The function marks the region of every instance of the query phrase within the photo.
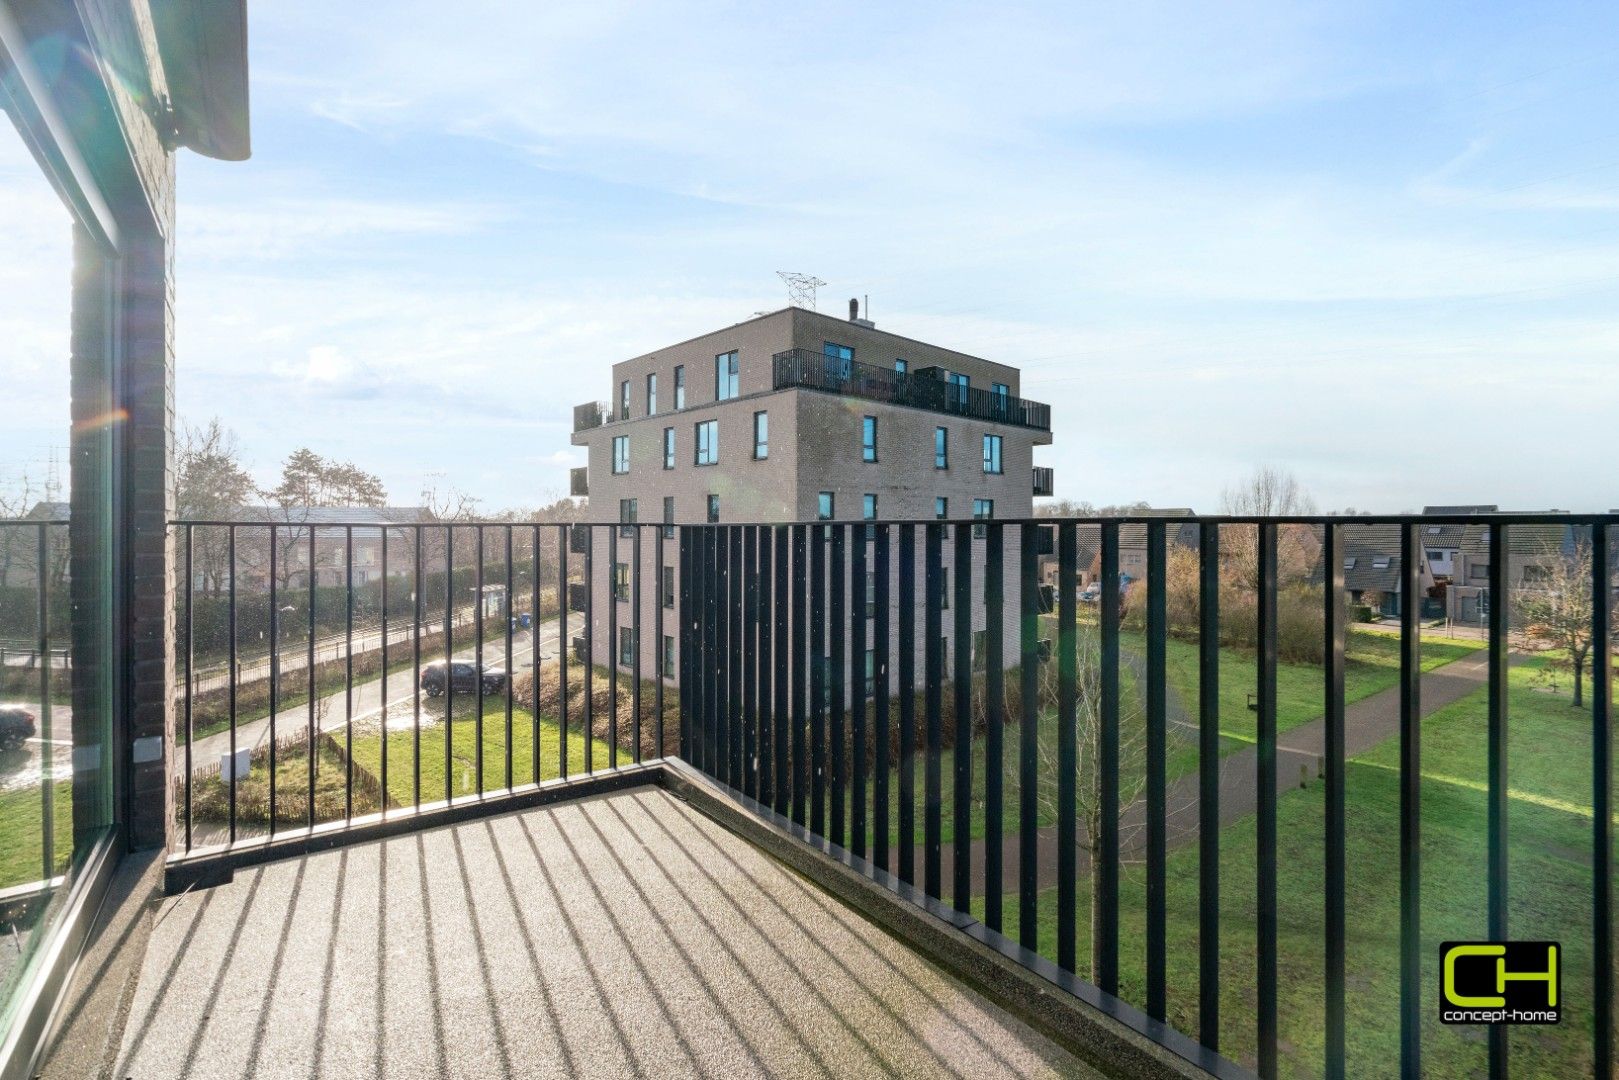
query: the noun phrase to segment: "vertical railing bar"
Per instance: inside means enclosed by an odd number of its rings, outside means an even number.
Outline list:
[[[890,713],[892,694],[889,670],[890,660],[890,576],[891,572],[890,527],[882,523],[877,528],[874,550],[875,570],[874,678],[875,744],[875,761],[873,791],[873,858],[876,865],[891,872],[889,832],[890,826],[889,803],[890,740],[891,736]]]
[[[992,520],[986,524],[986,554],[985,563],[986,719],[984,864],[985,872],[984,921],[990,929],[1000,932],[1003,927],[1004,857],[1003,839],[1005,812],[1004,783],[1005,680],[1004,635],[1004,524]]]
[[[1593,669],[1592,718],[1593,806],[1592,858],[1593,982],[1593,1059],[1597,1076],[1613,1076],[1614,1050],[1612,1031],[1614,952],[1612,934],[1612,902],[1613,884],[1611,787],[1612,783],[1612,617],[1611,536],[1609,523],[1599,522],[1592,526],[1592,645]]]
[[[412,681],[411,686],[413,755],[412,798],[413,806],[419,807],[421,800],[421,696],[421,640],[423,623],[425,618],[424,535],[422,524],[418,523],[412,526],[413,556],[413,586]],[[388,795],[384,791],[384,804]]]
[[[953,806],[952,892],[954,909],[964,912],[971,908],[971,860],[970,855],[972,788],[972,634],[971,571],[974,524],[960,520],[953,528],[954,597],[953,628],[953,702],[955,714],[952,755],[954,795]]]
[[[1219,597],[1221,562],[1219,524],[1205,522],[1200,526],[1199,545],[1199,848],[1199,1014],[1200,1042],[1211,1050],[1219,1049],[1220,876],[1220,719],[1219,692],[1220,628]]]
[[[1324,617],[1327,672],[1325,703],[1327,844],[1325,916],[1326,950],[1326,1073],[1331,1080],[1341,1080],[1345,1074],[1346,1032],[1346,892],[1347,870],[1345,688],[1347,633],[1342,527],[1330,522],[1324,525],[1323,552],[1327,576]]]
[[[790,769],[792,761],[789,730],[792,720],[789,698],[792,682],[789,670],[797,639],[789,637],[791,607],[790,578],[790,526],[780,526],[775,529],[775,577],[774,600],[775,647],[773,651],[774,733],[774,747],[776,763],[773,807],[777,813],[788,814],[793,787]]]
[[[1037,898],[1038,876],[1038,791],[1037,787],[1039,662],[1037,647],[1038,629],[1037,526],[1026,522],[1019,526],[1020,538],[1019,606],[1020,612],[1020,675],[1019,944],[1033,951],[1038,945]]]
[[[700,526],[681,526],[681,541],[684,563],[682,626],[682,666],[684,685],[682,692],[688,706],[682,717],[683,757],[699,769],[703,764],[702,744],[704,717],[704,691],[701,670],[704,605],[702,548],[703,532]]]
[[[559,778],[566,779],[568,774],[569,710],[568,672],[570,659],[571,638],[568,566],[571,543],[571,529],[569,524],[562,523],[557,525],[558,547],[558,595],[559,617],[558,640],[559,710],[559,737],[558,758]]]
[[[925,553],[924,568],[925,594],[924,689],[925,757],[924,780],[924,890],[929,897],[942,898],[941,866],[942,800],[941,756],[943,659],[942,628],[943,577],[942,554],[943,524],[929,522],[925,527]]]
[[[485,534],[483,525],[474,525],[474,538],[477,549],[476,555],[473,618],[475,640],[474,659],[474,700],[476,708],[474,726],[474,795],[481,799],[486,790],[484,770],[485,743],[484,732],[485,707],[484,660]]]
[[[585,660],[583,667],[584,753],[586,774],[594,774],[594,704],[593,700],[595,623],[593,607],[595,591],[593,569],[594,543],[594,527],[585,523],[585,542],[583,574],[584,586]]]
[[[1489,527],[1488,594],[1491,608],[1488,615],[1487,816],[1487,939],[1493,942],[1508,940],[1508,763],[1509,669],[1508,636],[1510,616],[1507,526],[1495,523]],[[1493,1080],[1504,1080],[1508,1072],[1508,1030],[1503,1024],[1489,1026],[1489,1074]]]
[[[1259,646],[1258,669],[1257,768],[1257,869],[1256,873],[1257,939],[1257,1019],[1259,1075],[1269,1080],[1278,1074],[1278,1001],[1276,837],[1277,784],[1277,675],[1278,653],[1277,614],[1278,571],[1277,562],[1277,525],[1264,519],[1258,523],[1258,572],[1259,586],[1257,624]]]
[[[315,803],[316,767],[318,750],[317,735],[315,662],[316,605],[318,572],[317,563],[317,528],[310,526],[308,548],[308,598],[306,654],[306,698],[308,731],[306,749],[307,781],[307,819],[310,829],[315,825]]]
[[[1076,968],[1077,843],[1078,719],[1077,682],[1077,530],[1073,521],[1063,521],[1057,528],[1058,575],[1057,579],[1058,753],[1057,828],[1058,832],[1058,965],[1063,971],[1073,972]]]
[[[184,528],[185,540],[185,684],[184,707],[185,742],[184,766],[185,770],[185,801],[184,810],[185,832],[185,851],[189,853],[193,843],[192,810],[193,786],[193,744],[194,739],[193,708],[194,664],[195,656],[193,598],[195,586],[193,562],[194,527],[188,523]]]
[[[907,523],[899,526],[898,669],[899,718],[898,872],[901,882],[915,884],[915,705],[916,545],[915,526]]]
[[[36,553],[38,652],[40,667],[39,681],[41,698],[40,726],[41,824],[43,880],[47,889],[55,876],[54,835],[54,779],[53,714],[51,698],[51,638],[49,622],[49,525],[42,523],[37,526]]]
[[[1400,1016],[1401,1074],[1414,1077],[1421,1074],[1420,814],[1421,775],[1420,732],[1420,586],[1419,539],[1416,524],[1400,526],[1401,580],[1400,745]]]
[[[692,660],[693,589],[692,582],[691,536],[689,528],[681,525],[677,545],[678,585],[678,606],[676,614],[677,644],[679,650],[677,695],[679,726],[678,756],[690,764],[695,761],[690,736],[691,723],[696,704],[693,688],[694,680]]]
[[[632,538],[632,568],[631,632],[633,640],[631,673],[632,677],[632,709],[633,715],[632,730],[633,746],[632,761],[638,765],[642,760],[642,669],[641,658],[644,645],[641,626],[643,598],[642,527],[638,522],[634,527]]]
[[[1146,992],[1148,1016],[1162,1021],[1167,1016],[1167,886],[1166,875],[1167,843],[1166,810],[1167,696],[1167,585],[1166,526],[1164,520],[1153,520],[1147,524],[1147,577],[1146,800],[1147,865],[1146,884]]]
[[[453,667],[454,577],[454,524],[445,523],[445,608],[444,627],[445,669],[444,692],[445,707],[444,730],[444,779],[446,804],[453,802],[453,711],[454,689]]]
[[[1118,932],[1119,782],[1119,644],[1120,584],[1118,560],[1119,523],[1106,521],[1101,527],[1100,672],[1101,717],[1098,742],[1097,787],[1100,833],[1093,874],[1097,920],[1093,979],[1099,988],[1111,994],[1118,991]]]
[[[504,670],[505,746],[505,771],[507,793],[512,792],[514,763],[513,756],[513,682],[515,675],[513,644],[513,625],[515,604],[513,564],[513,525],[505,524],[501,526],[504,536],[505,586],[504,599],[505,647]]]
[[[278,529],[271,524],[269,540],[270,584],[269,600],[271,617],[271,647],[269,711],[268,776],[268,806],[269,812],[268,835],[273,838],[275,833],[278,787],[276,773],[277,744],[276,733],[280,683],[280,619],[278,582],[279,572]]]
[[[609,714],[608,720],[609,738],[609,767],[616,769],[618,765],[618,673],[620,657],[619,628],[619,617],[618,544],[620,526],[608,528],[609,613],[608,618],[609,623],[607,645],[608,652]]]
[[[531,781],[538,786],[541,780],[541,737],[539,725],[539,706],[541,687],[541,670],[540,645],[542,614],[541,609],[541,560],[542,534],[540,524],[531,524],[530,609],[530,642],[531,692],[530,712],[531,740]],[[566,741],[566,730],[561,731],[561,740]],[[559,643],[563,631],[559,628]]]
[[[830,779],[830,840],[837,846],[845,846],[846,800],[846,661],[848,642],[844,627],[847,541],[848,525],[839,523],[831,526],[830,565],[830,601],[828,643],[830,666],[831,700],[829,733]]]
[[[772,770],[774,760],[771,697],[772,651],[771,627],[773,555],[772,532],[769,526],[756,526],[757,581],[754,616],[757,639],[755,662],[757,723],[758,729],[756,746],[757,798],[762,805],[771,805],[774,796]]]
[[[826,836],[827,703],[826,698],[827,665],[825,631],[826,607],[826,536],[828,526],[818,525],[812,531],[810,546],[810,645],[811,655],[810,676],[811,830],[818,836]]]
[[[702,636],[699,675],[703,689],[700,734],[701,767],[716,779],[722,775],[719,758],[722,694],[718,674],[719,613],[721,608],[718,554],[719,535],[717,526],[704,524],[701,528],[702,558],[700,578],[703,594]]]
[[[731,664],[731,580],[730,547],[731,527],[727,525],[714,526],[714,563],[716,570],[716,586],[714,598],[715,632],[712,670],[715,674],[715,698],[717,705],[713,763],[716,777],[728,785],[733,781],[732,760],[730,749],[733,730]]]
[[[353,585],[354,571],[353,526],[344,526],[345,602],[345,679],[344,684],[345,706],[345,821],[352,821],[353,813],[353,616],[354,608]],[[381,736],[385,741],[387,737],[386,719],[384,715],[381,727]],[[385,666],[382,673],[383,682],[388,678]],[[381,809],[387,808],[385,797]]]
[[[387,811],[387,801],[386,794],[389,790],[389,738],[388,719],[389,703],[387,686],[389,674],[388,659],[388,592],[389,576],[388,553],[388,538],[390,530],[385,527],[379,530],[381,535],[380,545],[381,575],[379,590],[381,613],[380,669],[379,690],[380,781],[383,797],[379,810],[385,818]],[[349,783],[352,787],[352,754],[350,754]]]
[[[729,602],[727,608],[727,641],[726,658],[727,674],[728,772],[732,786],[741,787],[742,759],[742,744],[746,721],[742,714],[742,684],[744,643],[742,639],[741,615],[743,604],[744,573],[742,562],[742,526],[726,526],[728,563]]]
[[[737,786],[748,797],[757,798],[756,753],[757,748],[755,726],[757,719],[756,642],[755,607],[757,599],[757,564],[756,529],[752,526],[741,526],[742,558],[741,620],[742,628],[737,660],[741,670],[741,772]]]
[[[852,775],[852,786],[849,803],[850,807],[849,848],[856,857],[864,858],[867,853],[867,798],[868,712],[871,690],[866,675],[867,631],[867,550],[869,526],[861,526],[850,547],[849,619],[851,710],[850,764]]]
[[[237,665],[237,583],[236,524],[227,527],[228,594],[228,618],[229,630],[227,670],[230,771],[228,806],[228,839],[232,844],[236,839],[237,795],[238,780],[236,766],[237,758],[237,695],[239,676]],[[271,569],[272,577],[274,568],[272,561]]]
[[[654,532],[654,561],[657,568],[656,597],[654,615],[654,639],[656,680],[654,690],[656,757],[663,758],[666,754],[664,715],[665,711],[665,683],[668,673],[665,669],[663,645],[665,622],[663,598],[663,585],[665,577],[665,528],[660,524]]]

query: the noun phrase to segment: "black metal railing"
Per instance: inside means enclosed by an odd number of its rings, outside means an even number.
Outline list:
[[[570,496],[588,496],[589,492],[588,473],[588,467],[578,467],[570,469]]]
[[[773,389],[808,388],[959,415],[973,419],[1050,431],[1050,410],[1048,405],[979,388],[956,386],[939,377],[866,365],[804,349],[793,349],[773,355]]]
[[[612,420],[611,406],[607,402],[591,401],[576,406],[574,410],[574,423],[573,428],[575,432],[595,428]]]
[[[1154,517],[1021,522],[913,522],[749,525],[683,526],[679,540],[680,756],[734,790],[738,798],[901,892],[946,904],[1021,961],[1216,1074],[1452,1074],[1609,1075],[1612,1065],[1612,545],[1616,516],[1503,515],[1465,517],[1194,519],[1192,529]],[[1565,992],[1563,1023],[1519,1044],[1498,1027],[1482,1042],[1437,1022],[1441,940],[1559,940]],[[1590,702],[1549,711],[1542,690],[1508,677],[1509,659],[1543,629],[1509,622],[1530,564],[1573,560],[1589,648]],[[1417,600],[1436,587],[1424,570],[1423,529],[1456,519],[1475,527],[1495,598],[1487,634],[1471,643],[1424,632]],[[1347,623],[1346,551],[1383,543],[1400,605],[1397,633]],[[1039,538],[1044,526],[1056,531],[1055,612],[1041,612]],[[1535,897],[1508,908],[1508,867],[1535,875]],[[1462,665],[1432,684],[1446,706],[1424,711],[1425,669],[1445,660]],[[1552,872],[1538,854],[1551,842],[1576,851]],[[1561,661],[1556,651],[1527,651],[1522,664],[1548,670]],[[1537,552],[1526,541],[1557,535]]]
[[[178,562],[177,750],[173,777],[177,856],[195,861],[280,837],[373,826],[401,816],[506,795],[659,758],[665,745],[665,679],[659,677],[666,622],[672,633],[675,613],[659,603],[657,582],[667,546],[663,526],[465,522],[382,524],[372,522],[303,524],[197,520],[172,523]],[[268,649],[264,662],[244,666],[238,657],[248,642]],[[583,655],[569,655],[568,644],[577,635]],[[377,558],[356,560],[356,548],[371,549]]]
[[[1054,493],[1054,470],[1050,467],[1034,466],[1032,479],[1033,493],[1034,497],[1051,497]]]

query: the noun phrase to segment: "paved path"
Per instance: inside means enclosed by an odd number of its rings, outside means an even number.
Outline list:
[[[504,655],[505,635],[496,635],[484,641],[484,662],[489,665],[502,665],[519,673],[526,669],[530,658],[530,632],[520,632],[513,635],[513,654],[509,662]],[[230,751],[231,735],[229,729],[200,738],[192,746],[192,769],[216,765]],[[381,712],[383,680],[376,679],[354,686],[354,721],[368,720]],[[414,671],[408,668],[389,675],[386,682],[389,709],[415,699]],[[335,731],[345,728],[345,692],[340,690],[316,701],[326,704],[324,717],[316,710],[320,731]],[[278,735],[308,730],[310,708],[304,703],[277,712],[275,727]],[[264,717],[237,724],[235,747],[255,747],[269,737],[270,718]],[[555,660],[559,651],[558,619],[543,621],[539,627],[540,662]],[[474,642],[466,642],[454,652],[457,660],[474,659]],[[584,616],[575,612],[570,619],[570,630],[577,633],[584,628]],[[184,746],[176,749],[183,767]],[[437,657],[424,654],[424,664]]]
[[[1399,689],[1397,685],[1349,704],[1345,711],[1346,756],[1360,754],[1399,733]],[[1482,687],[1488,670],[1488,650],[1482,650],[1423,674],[1420,685],[1421,714],[1425,718]],[[1325,719],[1319,717],[1278,736],[1276,789],[1280,793],[1300,787],[1301,770],[1311,779],[1317,775],[1317,762],[1325,756]],[[1256,811],[1257,803],[1257,746],[1249,745],[1222,757],[1220,771],[1220,820],[1224,826]],[[1195,841],[1198,833],[1198,774],[1194,771],[1168,783],[1166,827],[1170,850]],[[1145,800],[1137,800],[1120,815],[1120,856],[1139,857],[1146,851]],[[1038,886],[1043,889],[1057,884],[1058,843],[1055,825],[1038,831]],[[1013,888],[1018,879],[1020,835],[1014,829],[1002,839],[1003,880]],[[972,894],[984,895],[984,842],[980,838],[970,845]],[[947,843],[941,850],[941,881],[948,896],[953,866],[953,848]],[[1195,728],[1172,693],[1170,703],[1171,721]],[[915,861],[915,880],[922,883],[925,852],[918,844]],[[1082,846],[1077,854],[1078,873],[1089,872],[1089,852]],[[1015,807],[1015,793],[1009,794],[1007,807]]]

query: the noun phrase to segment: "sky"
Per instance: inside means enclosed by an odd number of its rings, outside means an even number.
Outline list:
[[[1292,470],[1323,507],[1391,512],[1459,502],[1587,511],[1619,506],[1619,108],[1619,11],[1610,4],[617,4],[392,3],[383,8],[283,0],[250,5],[253,159],[234,164],[181,155],[177,268],[179,413],[193,424],[218,416],[264,483],[299,445],[380,473],[396,503],[413,503],[425,487],[462,489],[491,510],[550,502],[585,458],[569,441],[572,405],[610,396],[609,364],[784,305],[779,269],[821,276],[820,309],[842,314],[849,296],[865,296],[878,327],[1022,367],[1022,395],[1052,405],[1054,444],[1035,451],[1064,499],[1218,509],[1221,491],[1263,463]],[[8,130],[0,133],[0,341],[9,342],[19,420],[0,432],[0,475],[42,471],[64,428],[67,225]]]

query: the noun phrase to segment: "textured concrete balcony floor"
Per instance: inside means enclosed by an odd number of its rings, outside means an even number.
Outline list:
[[[171,899],[163,905],[131,1009],[117,1076],[175,1077],[804,1076],[1095,1076],[1063,1051],[735,836],[660,789],[648,788],[468,823],[242,871],[232,884]]]

